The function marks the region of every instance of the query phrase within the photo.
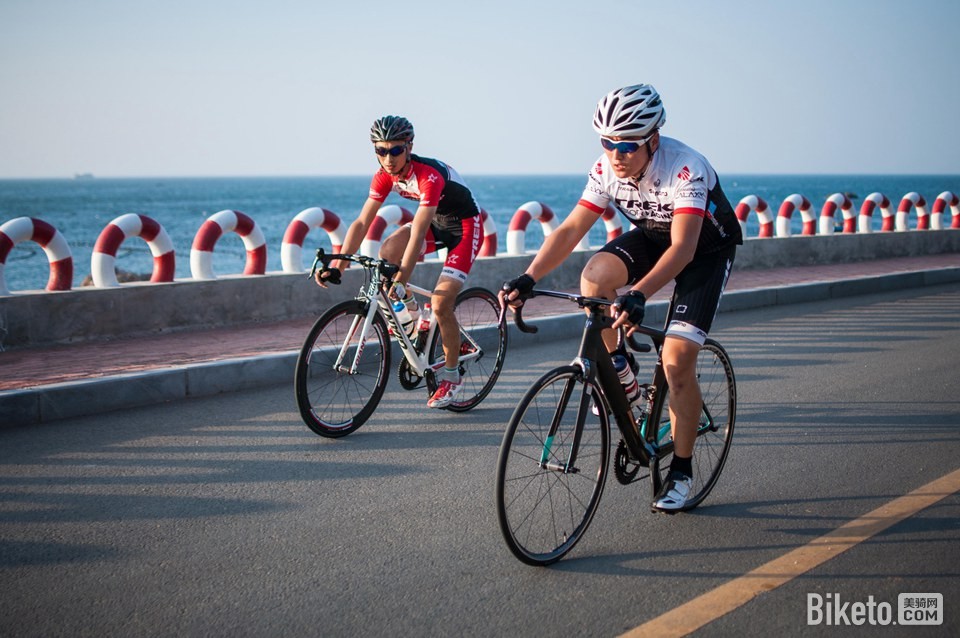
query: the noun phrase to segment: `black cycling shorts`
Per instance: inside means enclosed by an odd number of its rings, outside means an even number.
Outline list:
[[[705,255],[698,255],[676,276],[672,311],[666,334],[682,337],[703,344],[711,327],[733,264],[736,246],[732,245],[726,249]],[[616,255],[628,269],[628,285],[633,285],[646,276],[665,251],[665,247],[649,238],[642,229],[633,229],[611,241],[598,251]]]

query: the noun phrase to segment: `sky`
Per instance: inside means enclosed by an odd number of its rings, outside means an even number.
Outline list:
[[[449,162],[463,174],[585,174],[601,150],[590,124],[596,103],[609,90],[643,81],[656,86],[668,112],[663,132],[703,152],[720,173],[960,174],[960,1],[810,0],[795,2],[562,0],[512,1],[250,0],[0,0],[0,178],[68,177],[88,172],[100,177],[364,175],[377,169],[367,134],[373,119],[385,114],[405,114],[416,127],[415,152]]]

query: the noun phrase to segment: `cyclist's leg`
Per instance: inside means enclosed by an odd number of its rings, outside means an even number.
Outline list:
[[[703,401],[697,379],[697,366],[698,356],[714,319],[732,264],[733,250],[719,254],[695,258],[677,277],[672,314],[668,322],[667,335],[662,352],[662,362],[669,390],[669,409],[674,447],[668,478],[661,493],[655,500],[655,507],[668,510],[683,509],[693,478],[692,459],[703,405]]]
[[[446,225],[433,225],[431,229],[434,240],[433,248],[447,247],[448,252],[445,262],[438,279],[431,302],[440,329],[445,359],[445,367],[449,370],[457,369],[459,362],[461,342],[458,324],[454,310],[457,296],[463,288],[477,256],[484,237],[482,224],[479,214],[469,218],[454,221]],[[432,248],[428,244],[427,251]]]
[[[411,228],[411,224],[408,223],[401,226],[387,237],[380,246],[379,255],[380,258],[395,264],[399,264],[410,238]]]
[[[463,287],[463,283],[459,280],[441,275],[431,297],[431,305],[436,318],[442,341],[444,356],[444,367],[448,370],[458,369],[461,343],[459,327],[454,310],[457,296]]]
[[[618,295],[617,291],[625,286],[634,284],[646,275],[659,257],[659,252],[641,229],[634,229],[610,241],[590,258],[581,277],[581,294],[613,300]],[[605,330],[602,336],[609,352],[613,352],[617,345],[617,334],[612,330]]]

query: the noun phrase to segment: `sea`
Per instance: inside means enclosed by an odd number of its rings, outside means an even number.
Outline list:
[[[265,234],[269,272],[281,271],[281,242],[287,226],[298,213],[309,207],[323,207],[337,214],[346,224],[355,219],[366,197],[370,176],[166,178],[105,178],[82,174],[72,179],[0,179],[0,225],[17,217],[36,217],[58,228],[68,243],[74,262],[74,288],[90,273],[92,250],[102,230],[116,217],[130,212],[151,216],[166,230],[176,249],[176,280],[190,279],[190,250],[196,233],[208,217],[224,209],[238,210],[251,217]],[[929,211],[935,198],[945,190],[960,194],[960,175],[721,175],[721,184],[734,208],[742,198],[753,194],[767,202],[774,216],[785,198],[795,193],[807,197],[817,215],[828,197],[838,192],[849,195],[857,212],[866,196],[877,191],[887,196],[894,210],[906,193],[917,192],[927,200]],[[497,228],[499,254],[505,253],[508,225],[516,210],[531,200],[548,206],[562,220],[577,201],[587,181],[583,175],[512,176],[466,175],[465,179],[481,207],[490,214]],[[9,254],[2,272],[10,291],[42,290],[46,285],[49,274],[48,259],[39,244],[23,240]],[[228,232],[218,240],[213,257],[213,270],[219,276],[242,273],[247,256],[241,238]],[[121,244],[115,267],[129,272],[149,275],[153,268],[150,249],[144,240],[133,236]],[[322,229],[313,229],[304,242],[305,264],[317,246],[330,247],[330,239]],[[527,250],[536,250],[544,241],[540,224],[534,221],[528,226],[525,239]],[[591,245],[603,245],[606,227],[599,220],[589,235]],[[747,238],[758,235],[758,218],[752,213],[747,221]],[[392,194],[387,202],[415,211],[415,204]],[[794,213],[792,234],[800,234],[800,214]],[[879,212],[874,213],[874,229],[879,229]],[[949,213],[943,220],[949,226]]]

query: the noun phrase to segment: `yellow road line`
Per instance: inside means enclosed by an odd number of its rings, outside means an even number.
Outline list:
[[[960,490],[960,468],[878,508],[798,548],[661,615],[623,634],[621,638],[661,637],[685,636],[743,605],[761,593],[772,590],[837,556],[847,550]]]

